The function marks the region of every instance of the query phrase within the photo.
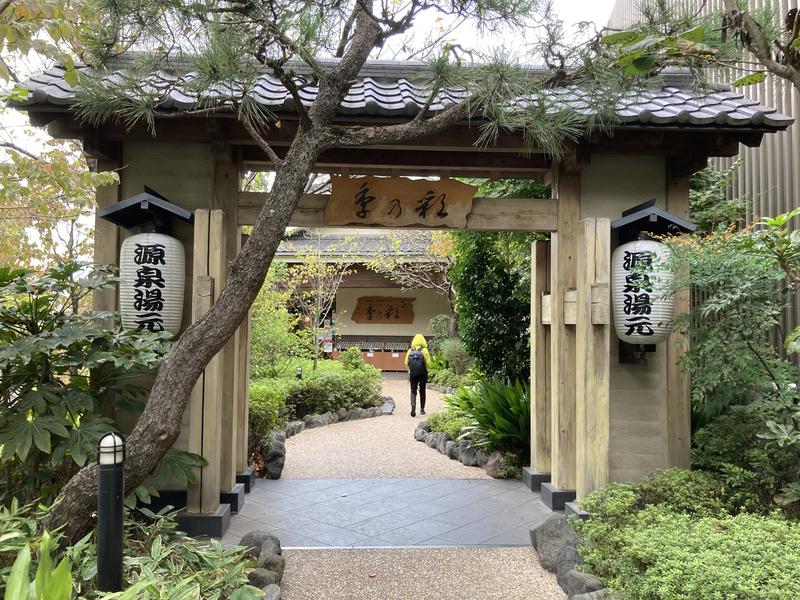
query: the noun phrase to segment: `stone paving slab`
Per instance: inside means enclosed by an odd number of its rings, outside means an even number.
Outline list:
[[[260,528],[276,534],[285,547],[315,548],[492,546],[530,546],[529,528],[545,520],[552,512],[517,480],[433,479],[387,479],[370,479],[258,480],[240,513],[232,517],[231,526],[222,540],[224,544],[236,544],[244,533]]]
[[[282,584],[282,600],[559,600],[567,598],[558,586],[554,575],[541,568],[532,548],[424,548],[402,549],[308,550],[290,549],[285,552],[286,569]]]

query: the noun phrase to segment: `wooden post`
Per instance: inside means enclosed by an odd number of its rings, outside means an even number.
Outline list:
[[[237,416],[236,461],[236,469],[238,473],[242,473],[248,468],[249,404],[249,365],[250,353],[249,349],[251,320],[249,314],[240,326],[237,335],[237,363],[238,374],[236,400]]]
[[[533,471],[539,473],[550,473],[551,455],[550,438],[551,434],[550,359],[550,326],[543,324],[542,313],[543,296],[549,288],[549,257],[550,243],[545,241],[534,241],[531,246],[531,318],[530,335],[531,401],[531,466]]]
[[[239,247],[238,202],[238,183],[239,177],[238,166],[232,161],[221,158],[215,162],[214,195],[214,207],[224,214],[219,249],[214,251],[210,256],[215,282],[215,301],[225,283],[228,266],[238,253]],[[236,360],[237,344],[235,334],[225,345],[219,354],[222,376],[220,396],[221,426],[220,451],[221,460],[220,473],[220,491],[232,490],[236,482],[237,460],[237,423],[238,413],[236,405],[239,372]]]
[[[94,250],[94,264],[101,265],[118,264],[120,240],[119,227],[95,215]],[[103,289],[95,290],[93,296],[93,310],[98,311],[118,311],[118,294],[116,286],[111,286]],[[103,208],[119,201],[120,185],[99,187],[96,191],[96,198],[97,208]],[[116,169],[120,166],[114,161],[97,161],[97,171],[111,171]]]
[[[552,235],[551,244],[551,413],[551,488],[558,490],[575,490],[576,480],[575,382],[576,351],[575,326],[566,324],[564,305],[567,294],[576,288],[577,281],[576,252],[580,191],[580,178],[578,174],[560,173],[558,183],[558,231]]]
[[[590,492],[605,485],[609,478],[609,380],[610,358],[610,219],[585,219],[580,222],[578,244],[577,270],[576,335],[577,350],[576,367],[576,458],[577,467],[576,492],[577,499],[582,499]]]
[[[194,230],[192,276],[192,321],[195,322],[211,308],[213,301],[213,280],[208,274],[209,210],[199,209],[194,212]],[[188,451],[203,455],[204,382],[205,371],[194,386],[189,406],[189,430]],[[194,471],[198,483],[189,486],[187,493],[187,511],[193,513],[203,513],[202,497],[203,479],[208,466]],[[216,506],[207,510],[212,513]]]
[[[668,466],[673,467],[689,468],[691,463],[690,457],[691,437],[691,410],[690,381],[688,375],[678,367],[679,360],[688,348],[689,340],[674,332],[667,341],[667,370]],[[689,216],[689,176],[673,176],[668,173],[666,194],[667,198],[667,211],[688,220]],[[690,310],[690,291],[686,289],[677,293],[675,300],[675,315],[686,313]]]

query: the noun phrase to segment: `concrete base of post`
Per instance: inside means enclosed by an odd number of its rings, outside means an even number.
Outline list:
[[[249,466],[242,472],[236,474],[236,482],[239,483],[244,484],[244,489],[245,493],[250,493],[253,488],[255,484],[256,477],[256,473],[254,467]]]
[[[542,484],[549,482],[551,478],[550,473],[544,473],[535,471],[530,467],[523,467],[522,472],[522,480],[524,485],[533,492],[540,492]]]
[[[193,537],[205,536],[212,537],[222,537],[230,524],[231,514],[231,509],[229,504],[221,504],[214,513],[190,513],[186,511],[180,512],[176,518],[178,529]]]
[[[238,513],[244,504],[245,500],[245,485],[242,483],[236,483],[230,490],[221,492],[220,495],[220,504],[229,504],[232,513]]]
[[[541,486],[541,500],[546,506],[552,510],[564,510],[566,503],[575,500],[576,496],[576,491],[567,489],[557,489],[550,483],[543,483]]]

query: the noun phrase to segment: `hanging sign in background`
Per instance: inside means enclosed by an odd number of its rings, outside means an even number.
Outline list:
[[[476,187],[452,179],[433,181],[396,178],[360,177],[356,178],[334,177],[332,181],[332,192],[326,207],[325,220],[326,225],[379,225],[393,227],[416,225],[465,229],[467,216],[471,210]]]
[[[413,303],[415,298],[371,296],[358,297],[356,307],[351,318],[355,323],[377,324],[412,324],[414,320]]]

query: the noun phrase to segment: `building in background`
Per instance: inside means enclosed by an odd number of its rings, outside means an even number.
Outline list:
[[[717,168],[724,169],[729,167],[740,158],[742,163],[730,193],[732,197],[747,198],[746,224],[750,225],[763,217],[770,217],[793,210],[800,205],[800,133],[795,125],[773,135],[765,136],[754,148],[739,144],[739,157],[713,159],[713,163]],[[774,107],[778,112],[796,118],[800,117],[800,96],[788,81],[768,73],[766,80],[759,84],[740,88],[735,91],[757,101],[763,106]],[[608,27],[615,29],[626,29],[641,20],[639,9],[644,0],[617,0],[608,21]],[[750,8],[772,7],[780,21],[790,10],[799,8],[797,0],[747,0]],[[724,11],[723,0],[669,0],[676,6],[685,5],[707,13]],[[800,296],[796,295],[784,315],[783,330],[788,332],[800,325]],[[730,81],[737,78],[736,74],[725,73],[720,75],[719,81]],[[800,227],[800,220],[794,219],[794,227]]]
[[[346,348],[355,347],[360,349],[366,362],[386,371],[405,371],[404,358],[413,336],[419,332],[429,338],[432,333],[429,326],[432,318],[441,314],[450,314],[449,299],[438,290],[430,288],[405,289],[390,278],[370,268],[368,263],[386,256],[391,251],[398,260],[411,261],[431,260],[430,255],[423,255],[424,244],[406,242],[406,236],[393,237],[387,233],[353,229],[341,230],[307,230],[297,229],[287,233],[275,256],[275,261],[291,264],[302,262],[305,255],[313,254],[321,260],[333,262],[346,261],[350,266],[337,291],[333,307],[327,319],[332,329],[330,352],[333,359]],[[430,236],[430,232],[418,231],[419,236]]]

